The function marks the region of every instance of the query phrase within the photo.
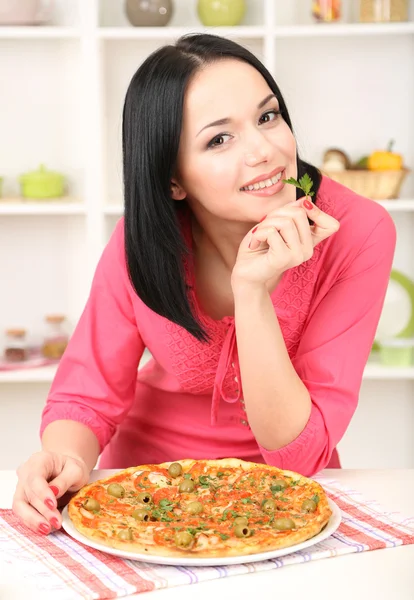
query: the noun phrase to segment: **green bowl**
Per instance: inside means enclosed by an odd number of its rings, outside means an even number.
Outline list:
[[[62,174],[50,171],[47,171],[44,165],[40,165],[39,170],[21,175],[19,179],[21,186],[21,193],[24,198],[44,199],[58,198],[64,196],[65,178]]]
[[[219,26],[236,26],[240,24],[245,16],[246,6],[245,0],[198,0],[197,9],[198,16],[203,25],[216,27]]]

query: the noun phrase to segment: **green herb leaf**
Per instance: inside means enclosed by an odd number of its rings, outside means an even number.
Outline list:
[[[306,173],[300,178],[299,183],[296,179],[292,178],[281,180],[285,183],[293,185],[298,188],[302,190],[306,196],[313,196],[314,193],[311,189],[313,185],[313,181],[307,173]]]
[[[222,540],[226,540],[229,539],[230,536],[226,534],[222,533],[219,534]]]
[[[317,504],[319,503],[320,499],[318,495],[316,494],[310,499],[312,500]]]
[[[185,478],[183,479],[190,479],[192,478],[190,473],[185,473],[183,477]]]
[[[240,501],[244,504],[251,504],[254,502],[250,499],[252,498],[244,498]]]

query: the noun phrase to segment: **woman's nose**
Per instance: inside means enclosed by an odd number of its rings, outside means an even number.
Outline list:
[[[245,162],[247,166],[254,166],[263,162],[268,162],[270,155],[271,150],[271,146],[267,140],[261,135],[254,138],[254,140],[250,140],[250,144],[246,145],[245,158]]]

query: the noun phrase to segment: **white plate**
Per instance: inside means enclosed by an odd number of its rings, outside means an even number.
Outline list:
[[[84,536],[74,527],[68,515],[67,506],[62,510],[62,525],[66,532],[76,540],[92,548],[123,558],[151,563],[178,566],[206,566],[229,565],[239,564],[262,561],[269,559],[277,558],[312,546],[330,537],[339,527],[341,520],[341,513],[339,507],[328,497],[329,504],[332,510],[332,515],[327,525],[320,533],[308,540],[287,548],[248,555],[219,558],[206,558],[166,557],[126,552],[95,542]]]

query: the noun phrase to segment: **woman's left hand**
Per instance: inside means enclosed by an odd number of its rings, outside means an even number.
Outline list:
[[[305,198],[301,198],[268,214],[264,220],[247,234],[240,245],[235,265],[232,272],[232,285],[243,283],[256,284],[266,284],[270,281],[277,283],[284,271],[302,264],[312,257],[315,246],[338,231],[340,225],[336,219],[325,213]],[[308,218],[313,221],[315,225],[309,225]]]

